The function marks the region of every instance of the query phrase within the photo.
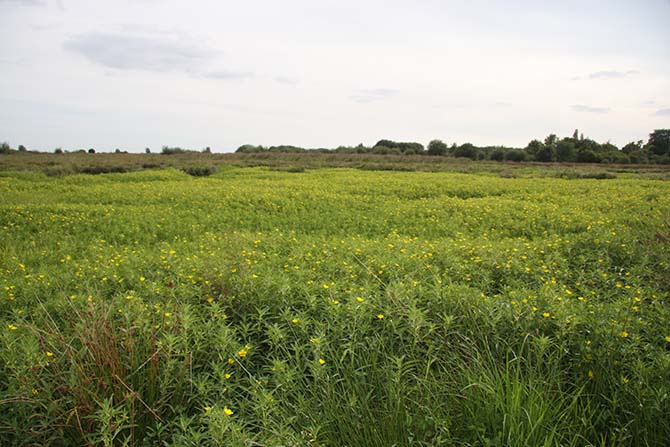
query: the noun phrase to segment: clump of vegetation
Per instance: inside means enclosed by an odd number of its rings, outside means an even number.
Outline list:
[[[115,173],[120,173],[129,172],[130,170],[129,166],[119,165],[91,165],[93,166],[83,167],[77,171],[84,174],[89,174],[94,175],[98,174]]]
[[[183,168],[183,171],[188,174],[195,177],[206,177],[215,174],[217,170],[215,166],[207,166],[201,165],[203,166],[190,166]]]

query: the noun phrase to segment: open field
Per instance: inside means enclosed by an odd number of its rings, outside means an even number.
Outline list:
[[[670,437],[670,189],[667,167],[513,165],[508,163],[432,162],[430,157],[310,158],[277,154],[266,167],[232,167],[263,163],[261,157],[204,155],[196,157],[67,154],[60,155],[14,154],[0,160],[0,445],[427,446],[431,445],[514,446],[663,446]],[[131,165],[134,172],[87,175],[78,167]],[[197,178],[174,168],[210,166],[218,168],[213,175]],[[388,172],[399,166],[439,172]],[[333,163],[349,168],[314,168]]]

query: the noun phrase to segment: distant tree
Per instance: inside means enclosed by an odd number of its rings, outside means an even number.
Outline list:
[[[455,152],[458,147],[458,143],[454,142],[449,147],[447,151],[447,154],[453,156]]]
[[[527,157],[527,153],[523,150],[516,149],[512,149],[508,151],[507,151],[505,155],[506,160],[515,162],[519,162],[526,161]]]
[[[544,145],[543,143],[536,139],[535,139],[531,141],[530,141],[525,149],[525,151],[531,159],[532,160],[538,159],[537,158],[537,154],[543,149]]]
[[[574,142],[574,139],[566,138],[558,142],[556,146],[556,160],[559,162],[571,162],[576,161],[576,150]]]
[[[429,142],[427,151],[428,155],[446,155],[448,147],[442,140],[436,139]]]
[[[556,161],[556,145],[547,145],[545,144],[540,151],[536,154],[535,159],[540,162],[551,162]]]
[[[148,147],[145,148],[145,153],[148,154],[152,153],[151,152],[151,149]]]
[[[18,146],[18,151],[23,152],[27,152],[27,148],[23,145],[22,144]]]
[[[621,151],[626,154],[630,154],[630,153],[642,150],[643,146],[643,144],[642,140],[638,140],[637,142],[630,142],[624,146],[622,147]]]
[[[59,147],[59,148],[54,149],[54,153],[57,154],[62,154],[64,153],[63,149]]]
[[[476,161],[479,157],[479,148],[470,143],[465,143],[460,146],[458,146],[454,152],[454,156],[457,157],[469,158]]]
[[[601,159],[597,152],[589,148],[580,148],[577,154],[577,161],[587,163],[600,163]]]
[[[600,150],[603,152],[618,152],[619,150],[617,146],[613,144],[609,141],[607,141],[607,142],[601,145]]]
[[[670,129],[657,129],[652,132],[649,136],[648,145],[652,154],[663,156],[661,155],[670,155]]]
[[[390,140],[382,139],[377,142],[373,148],[382,147],[389,149],[397,149],[402,152],[404,152],[411,149],[414,153],[420,154],[424,152],[424,147],[422,144],[415,142],[397,142]]]
[[[208,146],[204,149],[203,149],[202,153],[206,153],[211,154],[212,152],[210,147]]]
[[[506,151],[502,148],[496,148],[491,152],[490,159],[494,161],[504,161],[506,158]]]
[[[372,149],[372,153],[382,155],[387,155],[393,150],[397,150],[397,148],[390,148],[386,146],[375,145]]]
[[[635,150],[626,154],[628,156],[631,163],[638,163],[643,164],[649,162],[649,154],[648,150],[644,148],[640,148],[639,150]]]
[[[4,143],[0,144],[0,154],[8,154],[11,152],[11,148],[9,144],[6,142],[2,142]]]
[[[116,154],[120,154],[121,152],[122,151],[118,148],[116,148],[115,151]]]
[[[576,141],[580,140],[579,139],[579,133],[578,129],[574,129],[576,130],[574,131],[572,139]]]
[[[551,134],[545,138],[544,143],[546,145],[556,145],[558,141],[558,137],[554,134]]]
[[[94,154],[96,153],[95,149],[91,148],[89,150],[88,148],[88,153],[90,154]]]
[[[361,143],[359,143],[355,148],[355,152],[358,153],[366,153],[370,151],[370,149],[366,147]]]
[[[253,153],[264,152],[267,150],[262,146],[261,145],[257,146],[249,144],[247,144],[240,146],[236,151],[236,153]]]

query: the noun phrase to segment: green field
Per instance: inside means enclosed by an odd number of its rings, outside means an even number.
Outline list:
[[[194,177],[174,168],[100,175],[70,174],[78,169],[58,170],[66,159],[52,156],[37,169],[3,171],[0,176],[0,445],[416,446],[449,445],[494,446],[665,446],[670,436],[670,187],[665,170],[658,175],[623,170],[599,179],[586,178],[590,168],[499,165],[476,173],[472,163],[447,172],[398,172],[344,168],[296,169],[293,158],[276,168],[219,166],[214,176]]]

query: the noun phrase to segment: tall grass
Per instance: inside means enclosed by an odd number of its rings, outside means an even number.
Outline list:
[[[6,174],[0,180],[0,445],[429,446],[433,445],[660,446],[670,437],[670,312],[667,282],[670,272],[664,235],[670,233],[670,190],[665,181],[634,179],[563,179],[545,176],[506,178],[488,175],[323,169],[297,173],[258,168],[226,168],[198,179],[176,169],[55,177],[36,173]]]

